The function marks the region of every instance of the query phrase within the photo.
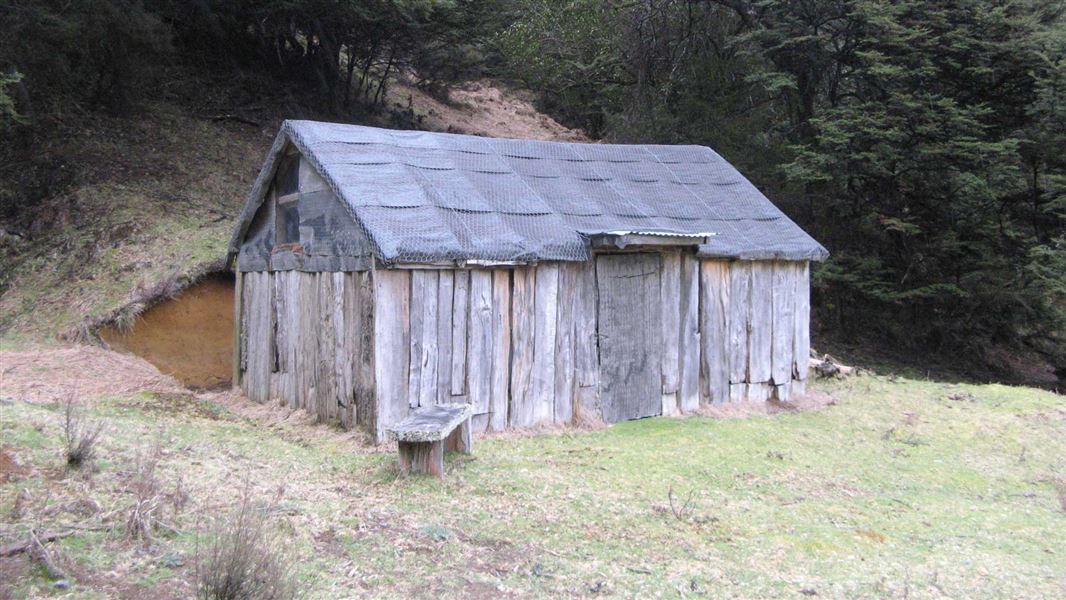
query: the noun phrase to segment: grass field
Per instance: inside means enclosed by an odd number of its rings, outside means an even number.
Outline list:
[[[50,544],[72,587],[58,591],[46,573],[23,556],[0,560],[0,597],[188,597],[193,591],[198,530],[236,504],[245,489],[266,506],[309,597],[585,597],[1062,598],[1066,593],[1066,406],[1061,396],[1036,389],[914,381],[862,375],[817,387],[836,401],[822,411],[733,419],[645,419],[594,431],[570,431],[477,440],[474,457],[449,457],[447,481],[398,478],[391,449],[370,447],[354,436],[275,411],[255,411],[229,396],[103,397],[90,413],[106,427],[94,473],[68,471],[62,466],[60,405],[9,399],[1,406],[5,475],[0,491],[0,544],[21,540],[30,526],[54,530],[76,523],[76,534]],[[138,459],[147,451],[159,439],[160,514],[177,532],[159,531],[151,542],[130,541],[124,531]]]

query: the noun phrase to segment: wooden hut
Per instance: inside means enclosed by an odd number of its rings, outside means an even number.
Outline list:
[[[705,404],[789,399],[805,390],[809,346],[809,261],[823,260],[828,253],[713,150],[698,146],[605,145],[493,139],[451,134],[399,131],[307,121],[286,121],[280,131],[242,213],[229,249],[237,274],[234,380],[252,400],[279,402],[311,411],[322,419],[366,428],[376,439],[416,407],[456,401],[473,404],[475,430],[501,430],[593,418],[608,422],[692,411]]]

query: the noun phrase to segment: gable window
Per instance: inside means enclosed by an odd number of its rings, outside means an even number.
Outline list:
[[[299,155],[290,155],[281,159],[275,179],[276,225],[276,246],[300,243],[299,226],[300,221],[299,214],[298,168]]]

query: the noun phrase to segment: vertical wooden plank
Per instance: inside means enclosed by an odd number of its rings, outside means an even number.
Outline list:
[[[232,364],[231,387],[236,388],[240,387],[242,371],[242,345],[241,341],[243,336],[242,321],[244,314],[242,310],[243,296],[243,283],[245,274],[237,271],[235,275],[233,348]]]
[[[698,409],[700,396],[699,384],[700,364],[700,332],[699,328],[700,268],[699,260],[694,256],[686,254],[682,257],[680,283],[679,364],[679,382],[678,395],[679,409],[683,412],[692,412]]]
[[[420,377],[418,391],[418,406],[429,406],[436,403],[437,395],[437,379],[438,348],[437,335],[438,331],[439,273],[435,271],[425,271],[425,278],[421,310],[422,318],[421,334],[422,336]]]
[[[272,290],[274,298],[275,317],[274,322],[275,372],[272,378],[272,398],[284,400],[287,404],[288,398],[286,392],[287,354],[288,334],[289,327],[287,317],[286,279],[285,272],[274,272],[272,279]]]
[[[352,305],[351,296],[352,292],[351,273],[333,272],[333,318],[337,332],[334,355],[334,415],[344,429],[350,427],[350,421],[353,391],[353,328],[355,316],[351,311]]]
[[[318,354],[316,377],[315,414],[320,422],[330,422],[336,417],[335,374],[334,354],[336,350],[337,325],[334,321],[333,303],[334,299],[332,273],[316,273],[318,288],[317,299],[319,306]]]
[[[728,321],[729,333],[729,380],[731,384],[749,382],[749,342],[751,322],[751,285],[752,273],[750,261],[737,261],[730,265],[730,300]]]
[[[772,285],[772,333],[771,380],[776,385],[788,384],[792,378],[796,304],[794,296],[796,269],[792,263],[783,261],[775,261],[772,265],[773,280]]]
[[[578,293],[575,303],[575,372],[577,388],[575,399],[574,413],[576,417],[598,420],[601,414],[598,398],[598,381],[599,375],[597,317],[597,292],[595,264],[593,260],[579,265]]]
[[[474,408],[474,415],[488,414],[490,409],[491,370],[492,366],[492,299],[493,295],[492,272],[484,269],[475,269],[470,272],[470,314],[468,324],[468,350],[467,371],[468,401]]]
[[[424,309],[427,293],[427,270],[413,270],[410,275],[411,285],[409,303],[410,301],[409,360],[408,405],[413,409],[419,406],[421,371],[424,360],[424,354],[422,350]],[[434,303],[436,298],[434,293]]]
[[[356,391],[356,421],[374,435],[373,429],[377,413],[375,377],[374,312],[374,300],[373,273],[366,271],[356,274],[358,285],[357,300],[360,328],[358,368],[359,372]]]
[[[810,279],[808,262],[801,262],[796,265],[796,272],[794,276],[795,324],[793,358],[793,377],[797,380],[806,381],[808,374],[808,368],[810,353],[810,337],[809,324],[810,302]],[[798,391],[794,386],[793,395],[802,395],[806,390]]]
[[[296,382],[298,407],[311,412],[315,410],[314,402],[316,385],[316,368],[318,351],[317,334],[319,326],[316,277],[314,273],[297,272],[299,291],[299,317],[300,327],[299,348],[297,354],[297,375]]]
[[[467,325],[469,313],[469,271],[456,271],[454,275],[454,284],[452,330],[452,359],[450,379],[451,379],[451,396],[461,396],[467,393],[466,387]]]
[[[535,285],[534,310],[535,315],[534,336],[534,356],[531,382],[534,424],[548,423],[552,421],[554,409],[555,365],[555,343],[558,313],[558,280],[559,268],[557,264],[538,264]]]
[[[553,420],[557,423],[570,423],[573,419],[573,403],[575,388],[575,306],[577,295],[577,289],[580,283],[580,265],[576,263],[560,263],[558,279],[558,309],[556,331],[556,341],[554,350],[555,372]]]
[[[384,440],[387,427],[399,422],[407,415],[409,406],[407,388],[409,380],[410,342],[410,272],[403,270],[376,270],[373,274],[374,304],[374,369],[376,409],[374,428],[375,439],[379,444]]]
[[[301,336],[301,325],[299,316],[300,306],[300,288],[299,273],[295,271],[287,271],[283,273],[285,285],[287,333],[286,350],[288,371],[286,377],[287,406],[291,409],[298,408],[298,387],[297,383],[298,371],[298,361],[297,357]]]
[[[536,267],[519,267],[513,271],[512,306],[512,337],[511,388],[509,414],[509,423],[515,427],[526,427],[534,424],[534,414],[532,398],[532,373],[535,351],[535,293]]]
[[[679,387],[680,360],[679,355],[680,345],[681,297],[681,255],[677,250],[662,253],[662,271],[660,279],[660,290],[662,311],[661,320],[663,347],[661,363],[662,381],[662,391],[664,402],[662,414],[666,415],[675,414],[679,410],[676,401],[676,393]]]
[[[503,431],[507,426],[509,399],[510,368],[511,316],[511,271],[507,269],[496,269],[492,275],[493,290],[492,307],[492,370],[490,396],[490,414],[489,429],[493,431]]]
[[[437,389],[436,400],[437,404],[450,402],[451,391],[452,341],[454,282],[455,274],[453,270],[441,270],[438,277],[437,324],[436,342],[437,348]]]
[[[729,319],[731,312],[731,263],[718,260],[702,260],[700,264],[700,343],[701,395],[706,403],[722,403],[730,400],[731,326]]]
[[[750,264],[752,269],[751,292],[751,318],[749,334],[749,383],[767,383],[771,381],[772,331],[772,261],[754,261]],[[758,400],[749,397],[749,402]],[[761,390],[757,397],[762,398]]]

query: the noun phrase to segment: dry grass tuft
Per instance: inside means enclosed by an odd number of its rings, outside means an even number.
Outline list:
[[[217,521],[204,544],[197,542],[196,563],[197,598],[205,600],[286,600],[300,597],[300,591],[290,561],[285,557],[280,537],[271,529],[266,516],[270,511],[257,510],[250,501],[249,493],[245,493],[240,504],[231,514]]]
[[[134,497],[134,502],[126,518],[125,529],[128,538],[150,542],[158,529],[172,533],[176,531],[174,527],[163,522],[161,516],[164,497],[159,480],[156,476],[156,468],[162,454],[160,439],[156,438],[150,448],[138,454],[134,471],[127,487]]]
[[[1066,514],[1066,477],[1060,477],[1055,483],[1058,498],[1061,510]]]
[[[70,467],[75,468],[91,465],[96,455],[96,444],[103,430],[103,423],[92,422],[85,417],[84,409],[75,401],[75,396],[72,392],[64,402],[64,411],[63,434],[64,439],[66,464]]]

